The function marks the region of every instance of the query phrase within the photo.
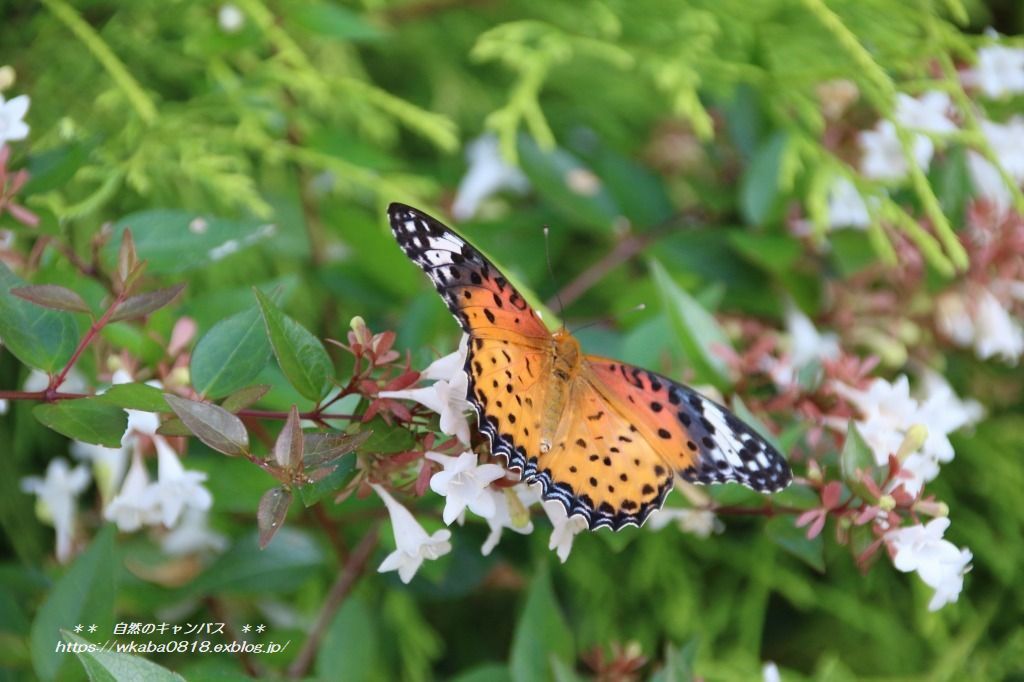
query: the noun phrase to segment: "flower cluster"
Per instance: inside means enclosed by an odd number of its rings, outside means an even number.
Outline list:
[[[207,474],[186,469],[170,439],[157,433],[160,423],[157,414],[128,409],[127,426],[118,449],[82,442],[71,442],[71,455],[91,466],[92,477],[84,464],[70,471],[62,458],[51,460],[45,480],[30,477],[23,480],[23,490],[37,495],[40,518],[54,526],[57,534],[57,558],[63,562],[70,558],[76,522],[76,498],[86,489],[91,478],[95,478],[103,505],[103,517],[128,534],[149,527],[157,529],[162,548],[170,556],[224,549],[227,540],[207,527],[207,512],[212,504],[212,496],[203,484]],[[111,386],[135,381],[124,359],[112,356],[109,363],[119,367],[111,374]],[[178,322],[169,345],[180,350],[188,341],[194,328],[190,320]],[[41,372],[33,372],[25,382],[25,390],[42,390],[50,379]],[[62,387],[71,392],[86,391],[85,381],[75,372],[70,372]],[[151,476],[145,460],[154,453],[157,461],[155,481]],[[188,361],[180,358],[169,370],[168,381],[182,378],[174,368]],[[162,382],[153,379],[147,384],[164,389]]]

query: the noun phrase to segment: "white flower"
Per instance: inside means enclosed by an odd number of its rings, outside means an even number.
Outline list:
[[[208,523],[208,513],[191,508],[183,513],[180,521],[176,527],[164,535],[160,540],[161,547],[166,555],[173,556],[188,555],[210,551],[215,552],[221,552],[227,547],[228,542],[226,537],[211,530]]]
[[[221,29],[227,33],[236,33],[242,28],[245,22],[245,15],[237,6],[231,3],[222,4],[218,11],[218,23]]]
[[[983,133],[995,154],[997,160],[1013,181],[1019,186],[1024,179],[1024,117],[1014,116],[1004,124],[983,120],[980,125]],[[994,165],[977,152],[970,151],[967,158],[968,168],[976,195],[988,201],[1002,211],[1006,211],[1012,203],[1009,189]]]
[[[456,436],[465,446],[470,444],[469,424],[466,415],[470,408],[466,398],[468,390],[468,378],[463,368],[466,356],[466,345],[460,342],[459,350],[435,361],[423,373],[423,377],[436,380],[434,384],[428,387],[393,391],[382,391],[379,395],[384,398],[413,400],[427,407],[440,415],[440,428],[443,433]]]
[[[64,381],[60,388],[60,392],[75,393],[83,393],[87,391],[88,385],[84,377],[76,368],[72,368],[65,377]],[[23,386],[23,390],[32,392],[45,390],[49,387],[50,378],[48,374],[40,370],[33,369],[26,378]]]
[[[926,93],[917,99],[902,93],[898,94],[894,119],[899,125],[916,134],[912,134],[912,155],[916,164],[924,170],[928,167],[934,152],[934,144],[928,136],[920,133],[943,134],[954,132],[957,125],[949,118],[950,102],[948,94],[934,91]],[[868,178],[886,181],[899,180],[906,176],[909,168],[897,134],[896,127],[892,121],[882,120],[871,131],[864,131],[859,134],[859,142],[862,149],[861,171]]]
[[[956,131],[956,125],[948,115],[952,107],[949,95],[945,92],[931,91],[923,94],[917,98],[901,93],[897,94],[897,103],[895,115],[895,120],[904,127],[913,132],[923,132],[935,134],[948,134]]]
[[[0,147],[9,141],[24,140],[27,136],[31,128],[23,121],[30,104],[30,98],[26,95],[17,96],[8,101],[0,93]]]
[[[495,464],[487,464],[479,465],[477,455],[470,450],[456,457],[447,456],[436,452],[427,452],[424,457],[443,465],[443,470],[433,475],[430,480],[430,486],[433,491],[447,498],[442,518],[448,526],[467,508],[474,513],[485,518],[489,518],[494,515],[496,509],[493,497],[485,493],[490,483],[505,476],[505,469]]]
[[[934,611],[949,603],[956,601],[963,587],[963,576],[970,568],[972,553],[966,549],[961,550],[942,537],[950,522],[948,518],[935,518],[926,525],[909,526],[888,532],[884,537],[894,554],[893,561],[895,567],[902,572],[916,571],[924,582],[935,591],[929,605],[929,610]]]
[[[473,217],[486,199],[503,190],[508,189],[520,193],[525,192],[529,186],[526,176],[517,168],[507,163],[501,155],[499,141],[494,133],[486,133],[468,145],[466,153],[469,168],[460,182],[452,208],[452,215],[459,220],[465,220]]]
[[[206,480],[206,474],[202,472],[184,470],[177,454],[166,440],[160,436],[154,436],[153,441],[156,447],[158,456],[158,480],[153,486],[153,495],[160,508],[162,524],[169,528],[173,527],[185,509],[192,508],[204,511],[210,508],[213,499],[209,492],[201,483]]]
[[[8,411],[9,407],[9,403],[7,399],[0,399],[0,415],[5,415]]]
[[[115,494],[128,465],[128,448],[109,448],[94,444],[75,441],[70,445],[70,452],[76,459],[89,461],[104,503],[109,503]]]
[[[45,478],[31,476],[21,479],[21,487],[24,492],[35,494],[37,498],[36,512],[39,518],[53,526],[56,532],[56,555],[59,562],[64,563],[70,558],[77,510],[77,496],[81,494],[89,484],[90,476],[87,468],[81,464],[72,469],[64,458],[58,457],[50,461]]]
[[[128,423],[125,433],[122,438],[122,445],[128,445],[133,435],[138,434],[153,436],[156,432],[160,425],[159,416],[155,413],[147,412],[138,410],[126,409],[128,416]],[[112,384],[116,385],[128,383],[132,383],[134,380],[130,373],[123,369],[119,369],[112,375]],[[159,389],[163,389],[162,383],[153,379],[145,384]]]
[[[979,49],[977,53],[977,63],[975,68],[964,73],[965,84],[975,86],[988,97],[995,98],[1024,92],[1024,49],[999,45],[989,45]]]
[[[774,662],[768,661],[763,664],[762,669],[762,674],[763,682],[781,682],[781,676],[778,667]]]
[[[817,330],[811,320],[791,301],[787,305],[786,324],[789,340],[789,351],[786,357],[779,359],[769,357],[765,359],[765,368],[777,386],[784,389],[796,383],[799,371],[812,363],[835,358],[841,353],[837,335],[830,332],[822,333]]]
[[[982,359],[998,357],[1010,364],[1015,364],[1024,351],[1024,331],[1019,323],[1013,319],[997,298],[987,289],[981,289],[976,305],[974,320],[975,326],[974,346],[976,355]]]
[[[664,529],[671,523],[675,522],[679,529],[684,532],[691,533],[706,540],[712,533],[721,533],[724,529],[724,525],[712,511],[707,510],[683,508],[670,508],[666,507],[652,513],[647,522],[648,528],[653,531],[658,531]]]
[[[840,383],[835,384],[836,391],[853,403],[861,414],[861,418],[857,422],[861,435],[872,450],[878,465],[884,465],[888,460],[889,455],[897,453],[910,427],[921,422],[918,415],[919,403],[910,396],[909,381],[905,375],[901,375],[892,384],[881,378],[875,378],[866,391],[860,391]]]
[[[853,183],[846,178],[840,177],[835,180],[828,193],[828,220],[830,228],[852,227],[864,228],[870,225],[870,217],[867,205]]]
[[[835,390],[853,403],[861,414],[861,418],[856,422],[861,435],[872,450],[878,465],[883,466],[888,460],[889,455],[899,453],[913,427],[924,427],[928,433],[920,445],[905,455],[901,468],[905,477],[897,480],[910,495],[917,495],[924,483],[932,480],[939,474],[939,464],[951,461],[955,453],[947,435],[978,420],[981,415],[980,406],[973,401],[961,401],[944,380],[936,375],[925,375],[919,400],[910,395],[908,378],[902,374],[892,384],[880,378],[875,379],[866,391],[859,391],[842,384],[835,384]]]
[[[940,295],[936,300],[935,316],[937,328],[943,335],[961,347],[969,346],[973,341],[975,334],[975,327],[967,299],[960,291],[950,290]]]
[[[569,518],[562,504],[554,500],[544,501],[543,508],[554,527],[549,542],[548,549],[555,550],[562,564],[566,561],[571,551],[575,536],[588,528],[587,520],[581,515],[575,515]]]
[[[109,503],[104,511],[104,519],[115,522],[121,532],[133,532],[139,530],[142,526],[160,523],[162,514],[158,499],[139,450],[136,448],[132,455],[132,463],[125,477],[124,482],[117,496]]]
[[[975,286],[966,292],[954,291],[946,292],[938,298],[935,312],[937,326],[942,334],[961,347],[973,346],[976,355],[981,359],[997,357],[1010,364],[1015,364],[1024,351],[1024,330],[988,287]],[[1009,291],[1011,296],[1020,283],[996,281],[991,284]]]
[[[371,486],[384,502],[389,512],[396,545],[395,551],[388,555],[378,568],[378,572],[397,571],[402,582],[409,583],[425,559],[435,560],[451,551],[450,531],[446,529],[438,530],[430,536],[408,510],[397,502],[380,486],[375,484]]]
[[[530,534],[533,530],[533,525],[530,520],[529,507],[534,503],[540,501],[540,493],[539,486],[529,486],[525,484],[520,484],[513,487],[500,490],[487,489],[486,494],[491,496],[494,502],[495,512],[486,519],[491,530],[481,549],[482,554],[487,557],[499,543],[504,528],[509,528],[520,534]]]

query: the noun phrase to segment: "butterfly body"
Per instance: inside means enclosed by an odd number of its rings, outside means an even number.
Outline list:
[[[522,297],[484,256],[448,227],[416,209],[393,203],[388,211],[392,229],[402,249],[427,274],[470,339],[465,369],[469,379],[467,399],[478,414],[478,428],[490,440],[492,453],[505,456],[511,468],[520,470],[524,481],[541,483],[544,499],[558,500],[570,515],[583,515],[591,528],[639,525],[664,502],[676,475],[697,484],[735,481],[759,491],[779,491],[792,477],[784,458],[764,439],[725,408],[664,376],[614,360],[584,354],[577,340],[564,329],[551,333]]]

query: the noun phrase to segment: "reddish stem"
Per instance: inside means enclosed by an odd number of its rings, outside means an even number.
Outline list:
[[[94,322],[79,343],[73,354],[59,374],[51,379],[49,387],[45,391],[45,401],[50,402],[56,399],[57,390],[64,382],[68,374],[88,346],[99,332],[107,325],[117,309],[126,298],[126,292],[119,292],[114,300],[100,318]]]

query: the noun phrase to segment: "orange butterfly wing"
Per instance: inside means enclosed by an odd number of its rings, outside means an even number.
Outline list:
[[[611,359],[589,356],[586,360],[598,392],[630,416],[646,439],[684,480],[699,484],[737,482],[760,492],[776,492],[791,483],[791,473],[785,458],[766,440],[729,410],[689,388],[658,374]]]
[[[529,305],[486,258],[446,226],[420,211],[399,203],[388,207],[392,230],[405,253],[426,272],[460,325],[471,337],[465,368],[470,381],[467,398],[477,413],[479,430],[489,438],[492,453],[505,455],[510,467],[521,470],[523,481],[542,484],[542,498],[560,501],[570,515],[584,515],[590,528],[641,525],[664,501],[677,474],[694,483],[737,481],[761,491],[782,489],[791,477],[783,456],[728,410],[685,387],[654,373],[611,360],[589,356],[583,359],[577,375],[567,379],[563,413],[551,414],[559,407],[552,397],[560,387],[555,377],[555,339]],[[548,450],[542,447],[541,434],[544,423],[558,424]]]

